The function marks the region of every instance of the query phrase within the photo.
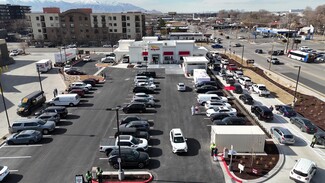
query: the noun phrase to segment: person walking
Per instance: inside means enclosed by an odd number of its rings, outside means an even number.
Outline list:
[[[311,141],[310,147],[314,148],[314,146],[316,143],[316,138],[315,135],[312,139],[312,143]]]
[[[193,116],[195,112],[195,108],[192,104],[191,108],[191,112],[192,116]]]
[[[98,166],[96,170],[96,174],[98,182],[98,183],[102,183],[102,174],[103,172],[101,168],[99,167]]]
[[[272,105],[271,105],[269,109],[273,112],[273,108],[274,109]]]
[[[212,143],[210,146],[211,156],[215,155],[214,154],[214,152],[216,147],[215,143]]]
[[[92,176],[90,172],[91,171],[87,171],[86,175],[86,179],[87,183],[91,183],[92,181]]]

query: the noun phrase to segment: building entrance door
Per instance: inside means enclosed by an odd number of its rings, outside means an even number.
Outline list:
[[[158,54],[153,54],[152,56],[152,60],[153,64],[159,64],[160,59],[160,55]]]

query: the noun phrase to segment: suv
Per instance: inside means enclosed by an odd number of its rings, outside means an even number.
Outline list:
[[[150,129],[150,126],[148,122],[146,121],[132,121],[126,124],[123,124],[118,127],[123,128],[135,128],[140,131],[147,131],[147,133]]]
[[[245,119],[240,117],[234,116],[228,116],[230,117],[226,117],[221,120],[214,120],[213,123],[215,125],[245,125],[246,123]]]
[[[175,128],[170,131],[170,140],[172,148],[172,152],[174,153],[178,153],[185,152],[185,154],[188,150],[188,147],[186,141],[180,128]]]
[[[155,104],[154,100],[142,97],[135,97],[137,98],[133,98],[131,102],[132,104],[133,102],[142,103],[146,105],[144,106],[151,108],[149,107],[154,107],[155,105]]]
[[[255,114],[258,118],[260,120],[269,121],[273,120],[273,114],[271,110],[267,107],[262,105],[252,105],[251,108],[251,112]]]
[[[116,139],[118,135],[131,135],[137,138],[142,138],[148,140],[150,139],[150,136],[148,132],[144,131],[137,130],[136,128],[132,128],[120,127],[119,129],[119,133],[117,132],[115,133],[115,137]]]
[[[216,120],[221,120],[232,115],[228,114],[229,113],[215,113],[211,115],[210,116],[211,123],[212,122]]]
[[[239,96],[239,99],[243,101],[245,103],[243,104],[253,105],[254,103],[254,99],[248,94],[243,94]]]
[[[124,117],[121,121],[120,119],[120,124],[126,124],[132,121],[149,121],[147,119],[139,117],[140,116],[128,116]]]
[[[145,104],[141,103],[133,102],[135,103],[131,103],[124,107],[123,107],[122,111],[125,113],[130,113],[139,112],[141,113],[146,111],[146,107]]]
[[[150,161],[149,155],[145,152],[140,152],[134,149],[126,148],[122,148],[120,149],[121,159],[121,165],[124,169],[125,166],[129,166],[134,167],[143,168],[147,165],[149,164],[149,159]],[[113,166],[113,168],[118,169],[119,167],[118,159],[119,155],[119,150],[117,149],[115,150],[113,150],[109,155],[108,161],[111,166]]]
[[[296,125],[302,132],[304,132],[308,133],[313,134],[317,132],[317,128],[309,119],[301,117],[295,116],[297,117],[291,117],[290,120],[291,123]]]
[[[270,128],[271,136],[277,140],[278,140],[279,143],[286,144],[294,144],[295,142],[294,136],[287,128],[281,127],[272,127]]]
[[[14,121],[14,122],[9,130],[12,133],[16,133],[25,130],[37,130],[43,133],[44,134],[49,134],[49,132],[54,130],[55,128],[55,122],[51,121],[45,121],[40,119],[34,118],[30,119],[21,119]]]
[[[63,106],[52,106],[48,107],[34,114],[37,116],[38,116],[44,113],[49,112],[54,112],[59,114],[60,116],[60,118],[66,118],[68,114],[67,108]]]
[[[139,92],[149,94],[153,94],[156,92],[154,90],[147,88],[149,87],[139,86],[135,86],[133,89],[133,93],[141,93]]]
[[[293,168],[290,172],[290,176],[289,174],[290,179],[301,182],[309,183],[316,172],[317,171],[317,167],[316,163],[310,160],[304,158],[300,158],[296,163]]]

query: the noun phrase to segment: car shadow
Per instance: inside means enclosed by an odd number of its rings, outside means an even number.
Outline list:
[[[79,119],[80,117],[81,116],[77,115],[70,114],[68,115],[67,116],[65,119]]]
[[[52,133],[51,131],[51,135],[59,135],[63,134],[67,132],[67,129],[65,128],[56,128]]]
[[[154,109],[146,109],[146,112],[144,113],[156,113],[158,112]]]
[[[37,143],[40,144],[48,144],[54,140],[51,138],[43,137],[40,142]]]
[[[150,159],[150,164],[146,167],[150,170],[156,169],[160,167],[160,161],[155,159]]]
[[[297,155],[292,149],[290,146],[282,145],[281,148],[282,154],[285,154],[287,156],[297,156]]]
[[[192,92],[193,90],[193,88],[188,86],[186,86],[186,88],[184,92]]]
[[[201,145],[200,145],[199,141],[195,140],[197,139],[191,138],[187,138],[187,140],[188,152],[186,153],[181,153],[178,155],[183,156],[194,156],[199,154],[199,150],[201,149]]]
[[[163,152],[162,153],[162,149],[155,147],[149,147],[148,149],[148,153],[150,156],[151,157],[158,157],[162,156]]]
[[[156,76],[155,79],[165,79],[165,77],[163,76]]]
[[[90,95],[85,95],[81,98],[94,98],[94,96]]]
[[[295,140],[295,143],[291,146],[307,146],[308,145],[306,141],[301,138],[297,136],[294,136]]]
[[[154,122],[150,121],[148,122],[150,126],[150,127],[154,126]]]
[[[161,91],[161,89],[159,88],[154,89],[155,93],[157,91]]]
[[[9,174],[3,181],[0,182],[7,183],[16,183],[21,182],[22,178],[23,180],[23,175],[19,174],[17,174],[14,172],[10,172],[10,176]]]
[[[152,82],[156,85],[161,83],[160,82],[156,81]]]
[[[82,99],[81,98],[80,103],[85,103],[89,101],[90,100]]]
[[[95,105],[91,103],[90,103],[82,103],[77,106],[79,107],[91,107]]]
[[[163,131],[155,129],[151,129],[149,133],[151,136],[156,136],[164,134],[163,133]]]
[[[71,121],[62,121],[62,120],[56,124],[59,124],[56,126],[69,126],[73,124]]]
[[[151,138],[148,143],[152,146],[156,146],[160,144],[160,139],[153,139]]]
[[[93,91],[90,91],[86,92],[86,94],[94,94],[94,92]]]
[[[155,102],[160,102],[160,100],[158,99],[154,99]]]

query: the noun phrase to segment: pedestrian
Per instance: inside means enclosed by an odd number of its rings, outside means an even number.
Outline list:
[[[58,94],[58,91],[56,87],[54,90],[55,94],[55,98]]]
[[[273,112],[273,108],[274,109],[272,105],[271,105],[269,109]]]
[[[102,183],[102,174],[103,172],[101,168],[99,167],[98,166],[96,170],[96,174],[98,181],[98,183]]]
[[[86,175],[86,179],[87,183],[92,183],[92,176],[90,172],[91,171],[87,171]]]
[[[199,106],[197,104],[195,107],[195,114],[198,114],[199,112]]]
[[[212,155],[213,157],[214,153],[216,147],[215,143],[212,143],[210,146],[211,157]]]
[[[194,115],[195,111],[195,109],[193,105],[191,107],[191,111],[192,117]]]
[[[314,147],[314,146],[316,143],[316,138],[315,135],[312,139],[312,141],[310,145],[313,149]]]

